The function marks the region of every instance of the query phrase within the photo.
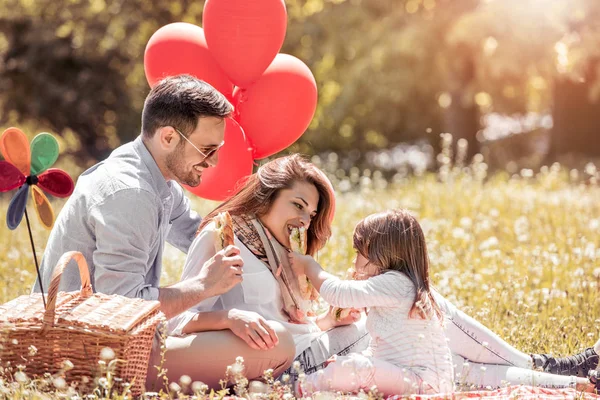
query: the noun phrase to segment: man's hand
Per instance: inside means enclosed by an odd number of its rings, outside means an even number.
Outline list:
[[[227,317],[229,329],[237,336],[243,340],[252,348],[258,350],[266,350],[271,349],[276,346],[279,342],[276,332],[270,327],[265,319],[257,313],[243,310],[231,309],[228,313]]]
[[[242,281],[242,272],[243,261],[240,255],[240,250],[236,247],[231,245],[218,252],[209,260],[204,264],[197,279],[203,286],[205,293],[210,297],[220,295],[227,292]]]

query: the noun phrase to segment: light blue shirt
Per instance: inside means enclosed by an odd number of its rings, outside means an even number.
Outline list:
[[[166,241],[186,253],[193,239],[201,218],[190,209],[190,203],[179,184],[173,181],[166,181],[140,137],[118,148],[105,160],[85,171],[79,178],[73,193],[59,213],[47,244],[41,265],[41,272],[45,292],[47,293],[54,267],[64,252],[76,250],[83,254],[89,266],[92,284],[95,291],[153,300],[158,299],[164,245]],[[79,271],[72,261],[62,276],[60,290],[71,291],[80,290]],[[39,284],[36,279],[33,291],[40,292]]]

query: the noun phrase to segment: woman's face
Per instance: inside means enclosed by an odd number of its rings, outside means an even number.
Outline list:
[[[319,194],[316,188],[313,184],[306,182],[295,182],[291,188],[281,190],[267,213],[259,218],[264,225],[281,244],[289,248],[290,246],[289,236],[293,227],[304,227],[308,229],[312,220],[317,213],[317,206],[319,202]]]

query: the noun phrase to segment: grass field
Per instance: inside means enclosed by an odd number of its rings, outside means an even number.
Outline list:
[[[417,215],[425,231],[430,253],[433,282],[440,292],[516,347],[525,352],[549,352],[557,354],[569,354],[590,346],[600,337],[600,190],[597,171],[590,165],[585,172],[566,171],[556,165],[535,174],[525,171],[521,175],[511,177],[503,173],[486,176],[484,164],[470,168],[453,169],[448,166],[438,172],[415,177],[399,177],[389,182],[367,171],[349,177],[338,174],[334,185],[338,187],[337,208],[332,238],[319,255],[319,261],[331,271],[345,271],[351,264],[353,256],[351,241],[354,224],[368,214],[389,208],[406,207]],[[4,217],[8,204],[8,198],[1,202],[0,239],[0,303],[28,292],[36,277],[25,222],[15,231],[7,230]],[[164,261],[163,284],[175,282],[179,277],[185,256],[169,247]],[[35,241],[40,259],[48,233],[40,229],[37,221],[33,220]],[[194,198],[193,204],[203,215],[216,204]],[[53,199],[57,213],[62,203]]]

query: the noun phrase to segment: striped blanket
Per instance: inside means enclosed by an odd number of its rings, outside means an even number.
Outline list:
[[[596,394],[580,392],[572,388],[562,389],[551,389],[520,385],[521,386],[512,386],[491,391],[480,391],[458,392],[448,395],[413,395],[409,399],[420,400],[441,400],[445,399],[460,400],[465,399],[498,400],[510,399],[529,400],[537,399],[544,400],[600,400],[600,395]],[[403,396],[390,396],[386,400],[400,400]]]

